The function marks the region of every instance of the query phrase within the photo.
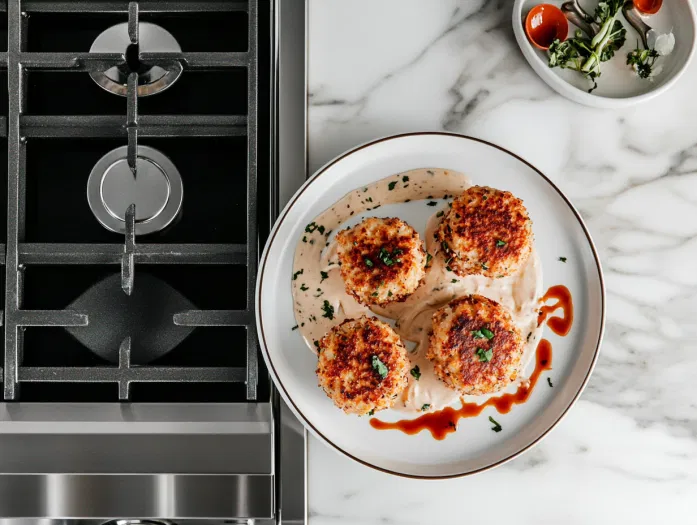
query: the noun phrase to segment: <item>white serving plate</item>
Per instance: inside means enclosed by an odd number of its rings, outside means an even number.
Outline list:
[[[363,145],[338,157],[317,171],[296,193],[282,212],[272,231],[262,256],[256,290],[257,326],[263,355],[278,390],[305,427],[320,439],[355,460],[385,472],[417,478],[444,478],[476,473],[506,462],[534,445],[556,425],[579,396],[589,377],[597,357],[604,327],[605,305],[603,278],[599,260],[589,234],[576,210],[552,182],[527,162],[502,148],[473,138],[448,133],[414,133],[382,139]],[[426,431],[410,436],[394,430],[380,431],[372,428],[367,417],[349,416],[338,410],[318,386],[315,371],[317,358],[307,347],[298,331],[291,330],[295,323],[291,292],[292,266],[296,244],[307,223],[348,192],[396,173],[429,166],[460,171],[471,177],[474,183],[510,191],[523,200],[533,221],[536,245],[543,267],[544,288],[562,283],[572,292],[576,319],[568,337],[557,337],[547,327],[543,336],[553,344],[553,370],[544,374],[527,403],[515,406],[509,414],[500,414],[490,406],[478,417],[460,420],[457,432],[438,442]],[[366,216],[399,216],[422,232],[429,210],[422,200],[409,203],[387,206],[352,218],[351,224]],[[405,418],[405,413],[388,410],[379,413],[380,419],[391,421]],[[488,420],[490,414],[502,424],[503,431],[494,433]],[[555,385],[551,389],[546,382],[548,374]],[[559,261],[561,256],[568,258],[566,264]],[[525,372],[532,372],[534,362]]]
[[[645,18],[646,22],[660,33],[672,30],[676,39],[675,50],[669,55],[658,59],[664,70],[652,81],[638,78],[626,64],[626,55],[641,41],[637,33],[620,13],[619,17],[627,31],[626,44],[610,61],[601,64],[601,75],[598,79],[598,88],[588,94],[589,83],[579,72],[548,67],[547,52],[534,47],[525,33],[524,22],[529,10],[537,4],[546,3],[561,6],[564,0],[516,0],[512,11],[512,25],[516,39],[524,56],[543,81],[560,94],[569,99],[588,106],[614,109],[626,107],[651,99],[668,90],[681,76],[692,58],[695,50],[697,20],[691,0],[665,0],[659,13]],[[597,4],[597,0],[580,0],[580,5],[591,14]],[[573,36],[576,26],[569,23],[569,39]]]

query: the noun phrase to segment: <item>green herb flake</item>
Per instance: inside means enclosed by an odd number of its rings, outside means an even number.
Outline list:
[[[431,261],[433,257],[430,253],[427,253],[426,266],[429,266]]]
[[[373,369],[378,373],[382,380],[387,377],[389,371],[386,365],[381,361],[377,355],[373,355],[371,360]]]
[[[495,426],[490,429],[497,433],[501,431],[502,429],[501,425],[495,420],[494,421],[493,417],[489,416],[489,421]]]
[[[366,266],[371,267],[375,266],[374,265],[374,264],[368,257],[364,258],[364,263],[365,261]]]
[[[481,263],[481,266],[483,270],[487,270],[490,268],[488,267],[486,262],[482,262],[484,263]]]
[[[388,291],[387,296],[390,297],[393,295],[391,291]]]
[[[429,404],[423,404],[421,408],[421,412],[426,411],[432,406]]]
[[[553,382],[552,384],[551,378],[547,377],[547,381],[550,388],[554,387],[553,386]]]
[[[306,236],[303,236],[302,240],[305,244],[307,241],[307,240]]]
[[[481,330],[474,330],[476,331],[471,331],[471,335],[476,339],[484,339],[485,337]]]
[[[320,345],[318,340],[314,340],[313,343],[316,348],[320,351],[321,351]]]
[[[496,246],[498,247],[502,247],[507,245],[507,242],[504,241],[499,239],[498,241],[497,239]]]
[[[421,375],[421,373],[418,365],[417,365],[412,368],[410,372],[413,378],[418,381],[420,379]]]
[[[320,233],[320,234],[324,234],[325,231],[325,227],[321,225],[319,225],[317,229]]]
[[[309,286],[308,288],[305,284],[306,283],[302,283],[300,288],[302,291],[306,291],[309,290]]]
[[[493,356],[493,349],[489,349],[477,348],[476,353],[478,357],[480,362],[490,362]]]
[[[409,177],[405,175],[405,176],[402,177],[402,181],[405,183],[409,181]]]
[[[334,316],[334,309],[332,305],[330,304],[328,300],[324,300],[323,306],[322,309],[325,313],[321,316],[332,320],[333,320]]]
[[[329,276],[327,272],[321,271],[320,270],[321,278],[320,284],[321,283],[326,279],[328,279]]]
[[[561,262],[565,263],[567,262],[567,258],[565,257],[560,257],[557,259]]]
[[[526,341],[529,342],[530,339],[532,335],[532,332],[529,332],[527,335]]]
[[[298,329],[298,325],[297,324],[290,329],[293,331]]]
[[[437,204],[437,202],[433,201],[429,201],[428,203],[427,201],[427,206],[436,206]]]
[[[305,232],[309,233],[313,233],[314,231],[318,229],[318,225],[314,222],[312,222],[306,226],[305,231]]]
[[[393,181],[388,184],[388,190],[391,191],[396,187],[397,181]]]
[[[298,275],[302,275],[304,273],[304,269],[301,269],[293,274],[293,280],[296,280]]]
[[[368,413],[369,416],[373,416],[375,412],[374,408],[373,410],[372,408]]]
[[[456,279],[452,279],[451,282],[452,283],[454,284],[458,282],[458,280]]]
[[[434,175],[434,171],[430,170],[427,170],[427,174],[432,175]]]
[[[486,328],[482,328],[481,331],[482,334],[489,340],[493,339],[494,337],[494,333]]]
[[[440,210],[442,211],[439,211],[436,215],[436,217],[442,217],[444,215],[444,211]]]
[[[374,292],[371,294],[373,297],[377,297],[379,295],[378,292]]]

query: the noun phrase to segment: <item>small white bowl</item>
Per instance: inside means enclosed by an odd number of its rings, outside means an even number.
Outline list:
[[[534,47],[525,33],[524,24],[528,11],[543,0],[516,0],[513,8],[512,23],[515,36],[523,54],[537,74],[553,89],[566,98],[588,106],[615,109],[626,107],[648,100],[668,90],[683,73],[693,56],[695,50],[697,18],[690,0],[673,0],[664,2],[659,13],[646,18],[646,22],[660,33],[673,31],[676,41],[675,48],[671,54],[658,59],[657,63],[663,67],[661,73],[653,80],[639,78],[626,64],[626,56],[640,41],[637,33],[620,13],[619,17],[627,31],[627,40],[622,49],[609,61],[601,64],[601,75],[597,80],[598,86],[592,93],[588,93],[589,81],[576,71],[548,67],[547,52]],[[592,13],[597,1],[581,1],[585,9]],[[569,23],[569,37],[573,37],[576,26]],[[560,7],[564,0],[544,0]]]

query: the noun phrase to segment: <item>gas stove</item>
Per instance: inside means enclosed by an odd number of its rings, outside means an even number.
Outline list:
[[[258,254],[280,205],[305,176],[305,2],[298,0],[8,0],[0,19],[8,46],[0,55],[0,116],[0,155],[6,155],[7,193],[0,191],[0,202],[7,207],[4,259],[4,360],[2,369],[4,401],[0,406],[0,518],[81,519],[249,520],[290,523],[304,518],[304,433],[275,393],[259,354],[255,328],[254,293]]]

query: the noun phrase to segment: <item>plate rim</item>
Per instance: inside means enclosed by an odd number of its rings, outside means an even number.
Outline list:
[[[605,280],[599,255],[591,235],[581,215],[572,203],[553,181],[528,161],[510,150],[486,140],[458,133],[439,131],[420,131],[386,136],[363,143],[338,155],[317,169],[294,194],[280,213],[269,235],[259,262],[255,294],[256,325],[260,348],[275,387],[294,414],[308,430],[324,443],[349,458],[357,462],[380,472],[406,478],[424,480],[440,480],[460,478],[487,471],[502,465],[528,451],[542,441],[564,418],[580,397],[586,386],[596,365],[605,331],[606,315],[606,293]],[[268,352],[261,312],[261,292],[270,248],[290,210],[306,190],[323,174],[343,159],[359,151],[384,142],[414,136],[439,136],[473,141],[498,150],[511,156],[529,167],[554,189],[570,209],[581,227],[591,249],[598,273],[600,292],[600,328],[592,360],[586,374],[568,405],[552,424],[529,444],[513,453],[495,462],[475,470],[451,474],[435,475],[412,474],[390,469],[373,464],[354,455],[336,444],[316,428],[295,404],[279,377]]]

